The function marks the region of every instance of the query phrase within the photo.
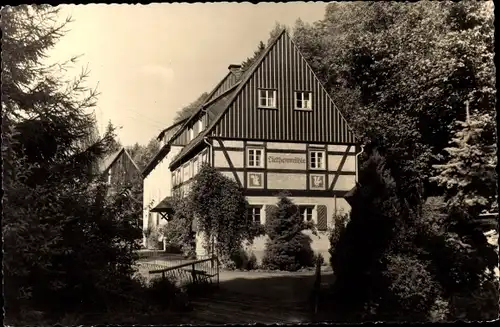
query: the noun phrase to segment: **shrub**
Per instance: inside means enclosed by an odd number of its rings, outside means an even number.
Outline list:
[[[154,303],[166,308],[171,308],[180,309],[184,307],[188,304],[185,300],[183,296],[181,288],[177,284],[175,279],[168,277],[164,278],[160,277],[156,277],[149,281],[149,284],[147,288],[147,293],[148,299]]]
[[[332,246],[330,250],[332,266],[336,279],[333,289],[332,305],[339,320],[363,319],[378,320],[427,320],[431,309],[441,289],[432,274],[431,261],[426,252],[416,241],[418,236],[423,236],[416,224],[418,216],[399,196],[396,183],[386,168],[384,158],[374,151],[360,173],[360,183],[350,199],[351,209],[348,225],[344,225],[343,219],[339,219],[336,228],[330,236]],[[358,291],[356,297],[350,297],[354,288]]]
[[[339,241],[341,235],[345,229],[347,225],[349,219],[349,215],[347,214],[334,214],[333,219],[333,227],[330,231],[329,235],[329,239],[330,247],[328,251],[329,251],[330,257],[330,265],[332,265],[332,260],[335,250],[336,246]]]
[[[311,247],[311,238],[307,235],[303,234],[302,231],[312,227],[312,225],[305,222],[299,213],[298,207],[294,204],[284,195],[280,195],[277,208],[269,213],[265,228],[267,234],[269,238],[266,245],[263,261],[263,266],[269,269],[276,269],[290,271],[295,271],[303,267],[309,267],[314,266],[314,253]]]
[[[230,257],[232,263],[234,263],[228,268],[231,268],[243,270],[252,270],[257,268],[257,259],[254,253],[249,254],[242,248],[238,249],[238,250],[233,252]]]

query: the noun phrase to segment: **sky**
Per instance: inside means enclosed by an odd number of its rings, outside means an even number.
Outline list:
[[[299,17],[305,22],[313,22],[323,18],[326,2],[248,3],[227,3],[187,3],[136,5],[97,4],[81,5],[62,5],[60,12],[61,20],[71,15],[73,22],[68,25],[69,30],[49,53],[49,62],[59,62],[80,54],[77,65],[65,74],[76,77],[83,67],[88,67],[90,74],[85,86],[96,88],[100,93],[95,111],[100,131],[105,128],[109,120],[119,128],[117,135],[123,145],[146,144],[163,129],[171,125],[177,111],[192,102],[204,92],[209,92],[227,73],[228,64],[240,63],[253,54],[261,40],[267,42],[270,32],[277,22],[292,27]]]

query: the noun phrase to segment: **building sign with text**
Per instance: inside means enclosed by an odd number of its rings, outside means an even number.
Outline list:
[[[305,170],[307,162],[306,158],[306,154],[284,153],[267,153],[267,169],[296,169]]]

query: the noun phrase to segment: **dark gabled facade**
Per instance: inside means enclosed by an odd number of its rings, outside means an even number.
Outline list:
[[[117,190],[121,187],[129,185],[141,185],[141,171],[125,148],[121,148],[121,149],[107,156],[103,161],[101,165],[102,178],[109,184],[111,193]]]
[[[228,68],[233,69],[208,97],[212,100],[205,103],[178,132],[173,138],[173,144],[186,146],[170,165],[173,169],[183,162],[182,158],[202,143],[205,137],[215,136],[225,138],[234,139],[341,144],[352,144],[356,143],[353,131],[325,89],[288,34],[283,30],[271,43],[247,71],[239,73],[233,84],[226,83],[228,76],[234,75],[235,64]],[[294,106],[296,91],[311,92],[314,110],[297,110]],[[276,91],[276,108],[261,108],[258,104],[258,93],[260,89]],[[195,137],[191,139],[189,127],[201,118],[203,122],[203,132],[195,131]],[[214,98],[215,93],[220,96]]]

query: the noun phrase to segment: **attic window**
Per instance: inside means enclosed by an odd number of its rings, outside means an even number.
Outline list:
[[[310,92],[295,92],[295,109],[300,110],[312,110],[312,93]]]
[[[198,127],[200,134],[204,129],[203,118],[205,117],[201,116],[198,121]]]
[[[262,108],[276,108],[276,90],[263,89],[259,89],[259,107]]]

